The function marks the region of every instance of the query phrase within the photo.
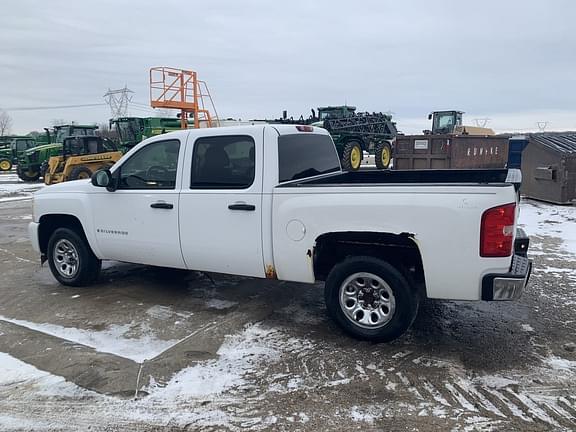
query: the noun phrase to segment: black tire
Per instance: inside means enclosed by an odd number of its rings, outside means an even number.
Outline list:
[[[12,162],[10,159],[4,158],[0,158],[0,171],[10,171],[12,168]]]
[[[342,158],[342,165],[344,170],[351,171],[356,171],[360,168],[363,155],[362,146],[358,141],[350,141],[345,144],[343,151]],[[359,152],[359,158],[358,162],[354,156],[355,151]]]
[[[50,269],[53,275],[62,285],[71,286],[83,286],[88,285],[97,279],[99,275],[101,267],[101,261],[95,256],[83,235],[80,235],[76,232],[68,228],[57,228],[51,236],[48,243],[47,254]],[[68,276],[58,269],[59,261],[61,269],[70,264],[62,263],[63,259],[61,251],[56,249],[62,245],[71,245],[76,253],[75,261],[77,270]]]
[[[88,168],[85,166],[77,166],[72,169],[70,173],[69,180],[89,179],[92,175],[92,171]]]
[[[40,177],[40,171],[33,168],[23,169],[18,165],[17,168],[17,173],[20,179],[27,182],[32,182],[37,181]]]
[[[392,148],[389,142],[385,141],[377,144],[375,151],[375,164],[378,169],[388,169],[391,161],[392,153]]]
[[[412,324],[417,314],[419,303],[419,296],[416,290],[402,272],[387,262],[370,256],[359,256],[348,258],[335,266],[330,273],[325,284],[325,300],[328,312],[332,318],[343,330],[354,338],[376,342],[388,342],[400,337]],[[344,285],[347,279],[359,273],[363,273],[377,276],[386,284],[381,287],[387,291],[378,291],[377,298],[371,297],[369,299],[381,301],[380,295],[391,292],[388,298],[388,302],[394,302],[395,306],[391,307],[392,303],[382,303],[380,307],[384,310],[388,310],[390,316],[383,319],[383,323],[373,327],[369,327],[372,323],[364,325],[349,317],[353,310],[358,314],[364,314],[367,309],[358,310],[355,304],[347,307],[348,302],[354,302],[354,299],[343,294],[346,299],[344,306],[340,300],[341,296],[341,289],[347,291],[354,282]],[[368,297],[358,298],[359,292],[356,297],[359,306]],[[366,317],[370,316],[375,315],[369,311]],[[363,291],[356,286],[356,291]],[[371,308],[375,303],[370,303]],[[349,312],[344,311],[346,307]]]
[[[44,161],[40,166],[40,176],[44,178],[46,173],[48,169],[48,161]]]

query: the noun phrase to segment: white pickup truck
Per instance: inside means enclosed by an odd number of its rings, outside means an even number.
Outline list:
[[[258,125],[252,126],[178,131],[150,138],[137,145],[109,170],[97,171],[90,180],[73,181],[48,187],[34,194],[33,222],[28,226],[31,241],[60,283],[75,286],[88,284],[98,277],[102,259],[160,266],[309,283],[325,280],[325,299],[329,314],[348,333],[363,340],[388,341],[404,333],[415,318],[421,298],[469,300],[509,300],[517,298],[528,281],[531,265],[526,257],[527,239],[516,239],[518,185],[507,170],[342,171],[332,139],[324,129],[307,126],[281,125]]]

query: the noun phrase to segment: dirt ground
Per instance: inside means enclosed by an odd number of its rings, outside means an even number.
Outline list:
[[[0,430],[128,431],[159,430],[288,430],[487,431],[492,430],[521,431],[576,430],[576,256],[566,250],[561,233],[532,236],[533,279],[520,301],[507,303],[425,301],[416,320],[408,335],[390,344],[371,344],[346,337],[325,315],[322,287],[194,272],[185,272],[112,262],[106,263],[98,284],[88,288],[67,288],[57,284],[46,266],[42,267],[27,238],[27,224],[31,219],[31,199],[0,202]],[[526,211],[543,215],[541,225],[561,223],[545,219],[552,206],[526,202]],[[576,208],[562,213],[565,224],[576,223]]]

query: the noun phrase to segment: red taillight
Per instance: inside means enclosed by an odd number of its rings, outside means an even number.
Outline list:
[[[298,131],[303,132],[313,132],[313,128],[312,126],[298,125],[297,124],[296,128]]]
[[[513,203],[486,210],[482,216],[480,239],[480,256],[485,257],[507,257],[512,254],[515,214],[516,203]]]

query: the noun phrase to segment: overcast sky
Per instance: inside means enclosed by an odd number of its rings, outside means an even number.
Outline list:
[[[59,1],[3,0],[0,18],[0,109],[8,110],[13,119],[13,131],[20,133],[49,126],[55,118],[83,123],[107,122],[111,112],[105,107],[26,111],[12,110],[23,107],[102,103],[107,88],[130,87],[137,103],[148,105],[148,69],[154,65],[196,70],[208,84],[221,117],[248,118],[275,118],[286,108],[292,116],[307,115],[312,107],[347,103],[367,111],[392,111],[400,130],[414,133],[428,126],[427,113],[439,109],[459,109],[466,112],[465,123],[473,124],[475,118],[491,118],[488,125],[498,130],[536,129],[536,121],[549,121],[548,129],[576,129],[576,2],[571,0],[397,1],[214,1]],[[154,113],[140,106],[133,106],[130,114],[146,116]]]

